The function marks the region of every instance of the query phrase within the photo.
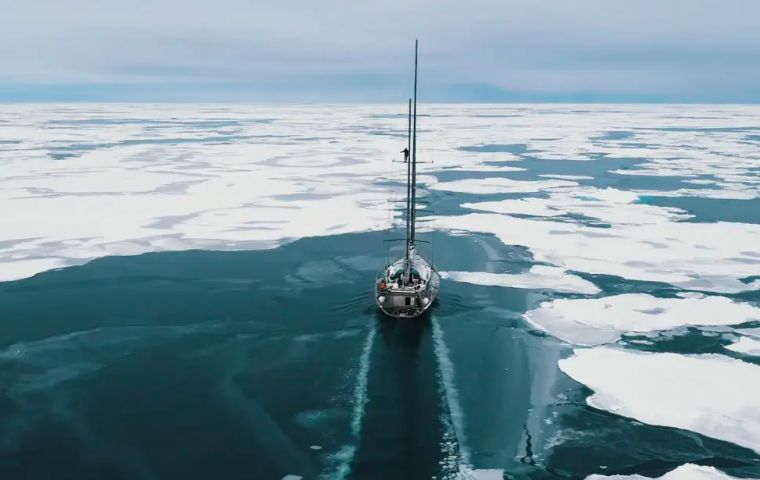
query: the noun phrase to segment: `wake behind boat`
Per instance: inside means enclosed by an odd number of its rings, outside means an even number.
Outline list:
[[[418,44],[415,40],[414,99],[409,101],[408,131],[408,145],[403,151],[407,169],[406,234],[404,256],[384,267],[378,276],[376,283],[376,302],[381,311],[389,316],[397,318],[413,318],[419,316],[431,306],[436,298],[440,285],[440,276],[431,263],[416,252],[416,167],[417,163],[416,150],[417,84],[417,59]]]

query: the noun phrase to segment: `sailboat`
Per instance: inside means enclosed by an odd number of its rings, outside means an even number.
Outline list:
[[[404,159],[407,166],[406,231],[404,256],[385,266],[376,279],[375,292],[376,303],[383,313],[394,318],[412,318],[420,316],[434,303],[440,287],[440,276],[432,264],[418,253],[416,247],[416,198],[417,188],[416,181],[417,151],[416,144],[418,44],[415,40],[414,85],[413,99],[409,99],[407,147],[402,151],[405,155]]]

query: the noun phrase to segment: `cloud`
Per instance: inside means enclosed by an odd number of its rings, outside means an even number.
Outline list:
[[[408,89],[413,38],[421,38],[423,91],[432,100],[576,100],[760,101],[760,88],[754,80],[760,72],[760,41],[754,20],[760,15],[760,3],[750,0],[684,2],[678,1],[581,0],[573,2],[531,0],[457,2],[446,0],[368,2],[284,0],[156,1],[74,0],[64,3],[44,0],[32,2],[6,2],[0,21],[0,95],[63,94],[89,85],[84,95],[165,96],[169,93],[191,99],[358,99],[384,101],[404,98]]]

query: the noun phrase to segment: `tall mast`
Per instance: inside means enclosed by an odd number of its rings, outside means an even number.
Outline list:
[[[414,246],[415,240],[416,205],[416,130],[417,108],[417,86],[418,52],[418,40],[415,40],[415,54],[414,77],[413,109],[412,132],[412,145],[411,168],[411,209],[410,236],[407,248],[408,251]]]
[[[408,247],[410,239],[411,227],[410,192],[411,186],[410,179],[411,181],[411,161],[409,157],[407,157],[407,192],[406,215],[406,240],[407,244],[406,253],[406,266],[408,271],[409,257],[409,249]],[[407,152],[411,152],[411,139],[412,117],[412,100],[410,97],[408,104],[408,121]]]

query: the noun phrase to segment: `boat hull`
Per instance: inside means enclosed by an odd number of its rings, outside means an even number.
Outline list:
[[[409,319],[421,316],[433,304],[437,297],[440,286],[440,277],[438,273],[433,270],[425,288],[415,289],[393,289],[391,288],[381,289],[379,284],[376,289],[375,301],[379,309],[386,315],[393,318],[400,318]]]

